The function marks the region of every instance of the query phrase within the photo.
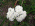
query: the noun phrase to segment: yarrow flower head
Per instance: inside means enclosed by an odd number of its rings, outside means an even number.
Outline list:
[[[15,11],[18,12],[22,11],[23,9],[23,7],[19,5],[18,4],[15,8]]]
[[[28,12],[24,11],[23,12],[23,7],[19,5],[18,4],[15,8],[15,10],[14,12],[14,8],[10,8],[12,7],[8,8],[7,17],[7,19],[11,20],[9,21],[14,21],[15,18],[18,22],[19,22],[23,21],[27,15],[26,13]]]
[[[20,22],[25,19],[26,15],[26,11],[22,11],[24,12],[20,12],[18,17],[16,17],[16,19],[19,23]]]
[[[15,20],[14,19],[14,8],[10,8],[12,7],[8,8],[7,16],[7,20],[8,19],[11,21]]]
[[[10,8],[12,7],[8,8],[8,12],[14,12],[14,8]]]

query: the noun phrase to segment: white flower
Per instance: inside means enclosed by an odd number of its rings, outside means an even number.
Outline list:
[[[9,18],[10,21],[14,21],[15,18],[13,13]]]
[[[7,14],[7,19],[10,19],[8,20],[13,21],[15,19],[14,14],[14,9],[10,8],[9,7]]]
[[[15,11],[14,8],[10,8],[12,7],[8,8],[7,17],[7,19],[11,20],[9,21],[14,21],[15,18],[18,22],[20,22],[25,19],[26,15],[27,17],[26,11],[23,11],[23,7],[19,5],[18,4],[15,8]]]
[[[18,4],[15,8],[15,11],[18,12],[22,11],[23,9],[23,7],[19,5]]]
[[[14,12],[14,8],[10,8],[12,7],[8,8],[8,12],[11,11],[9,12]]]
[[[9,12],[7,14],[7,19],[11,20],[11,21],[15,19],[14,14],[15,13]]]
[[[19,14],[16,12],[14,12],[14,16],[17,17]]]
[[[14,21],[14,19],[13,18],[9,18],[10,21]]]
[[[16,19],[19,23],[20,22],[25,19],[26,15],[26,11],[24,11],[20,13],[18,17],[16,17]]]

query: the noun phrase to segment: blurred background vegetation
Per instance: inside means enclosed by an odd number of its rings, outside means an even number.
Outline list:
[[[17,2],[17,6],[18,4],[21,5],[21,3],[23,7],[23,10],[27,11],[27,16],[22,22],[18,22],[15,20],[12,22],[7,19],[6,16],[7,11],[9,7],[14,7],[14,5],[16,1],[17,0],[0,0],[0,26],[35,26],[35,0],[24,0],[23,3],[23,5],[22,2],[22,0],[20,0]]]

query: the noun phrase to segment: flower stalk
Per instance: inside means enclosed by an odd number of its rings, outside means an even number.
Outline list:
[[[22,0],[22,2],[21,7],[22,5],[24,0]]]

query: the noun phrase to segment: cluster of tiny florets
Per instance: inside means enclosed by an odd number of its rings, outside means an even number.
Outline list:
[[[23,7],[19,5],[18,4],[15,8],[15,11],[14,8],[10,8],[12,7],[8,8],[7,17],[7,19],[11,20],[9,21],[14,21],[15,18],[18,22],[20,22],[25,19],[26,15],[27,17],[26,11],[23,11]]]

